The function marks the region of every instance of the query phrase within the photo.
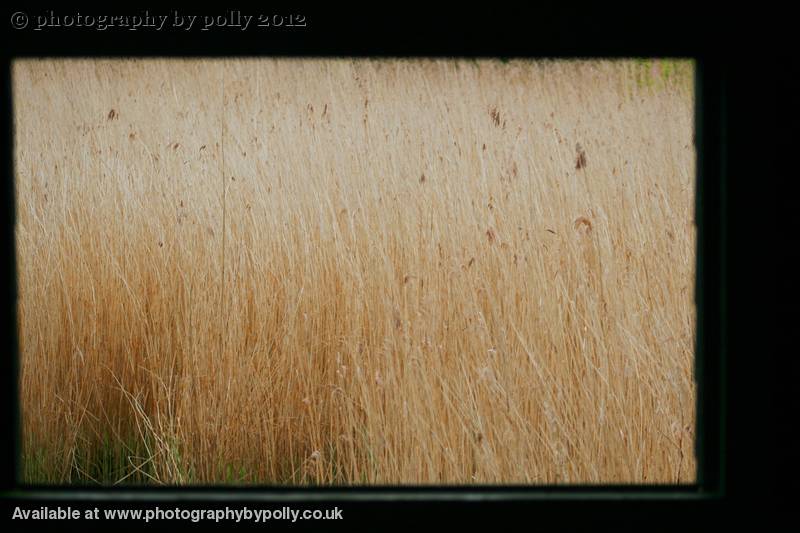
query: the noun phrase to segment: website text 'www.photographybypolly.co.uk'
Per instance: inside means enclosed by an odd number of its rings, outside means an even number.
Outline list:
[[[16,507],[11,519],[21,520],[142,520],[146,522],[178,520],[197,522],[203,521],[226,522],[251,522],[260,523],[274,520],[296,522],[302,520],[336,520],[343,519],[342,509],[338,507],[327,509],[298,509],[287,506],[263,509],[246,507],[240,508],[227,507],[214,509],[191,509],[178,507],[163,507],[157,506],[153,508],[108,508],[102,510],[98,507],[83,509],[68,507],[42,507],[31,509]]]

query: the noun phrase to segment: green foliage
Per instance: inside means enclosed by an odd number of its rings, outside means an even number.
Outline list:
[[[691,82],[693,70],[693,62],[689,60],[677,59],[649,59],[639,58],[634,61],[633,73],[637,88],[661,89],[687,82]]]

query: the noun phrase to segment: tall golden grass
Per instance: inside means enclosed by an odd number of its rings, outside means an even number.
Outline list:
[[[24,481],[36,483],[100,483],[419,484],[689,482],[695,480],[693,350],[694,327],[693,124],[692,64],[676,62],[561,62],[434,60],[285,60],[23,60],[13,67]]]

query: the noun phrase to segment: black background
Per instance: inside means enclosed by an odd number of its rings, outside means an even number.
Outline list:
[[[798,418],[793,408],[796,349],[791,341],[798,330],[795,296],[799,240],[794,219],[800,216],[794,191],[800,152],[797,119],[798,82],[793,77],[798,65],[789,48],[795,37],[789,13],[754,9],[699,11],[697,5],[616,8],[568,6],[562,3],[523,10],[476,6],[448,12],[408,6],[317,11],[294,7],[292,12],[306,15],[309,27],[292,31],[152,31],[53,29],[41,32],[11,30],[10,14],[22,10],[31,15],[52,9],[64,14],[80,11],[72,8],[10,6],[0,21],[5,43],[3,98],[4,105],[2,204],[3,303],[2,310],[2,405],[3,457],[0,474],[4,490],[12,488],[16,457],[8,437],[15,422],[13,293],[13,244],[8,60],[23,56],[242,55],[585,57],[677,56],[698,57],[724,90],[725,98],[713,104],[726,122],[725,137],[705,148],[719,151],[726,176],[727,201],[723,206],[725,285],[727,326],[723,343],[726,350],[727,432],[722,436],[727,451],[720,466],[725,473],[724,497],[714,501],[674,501],[667,494],[645,502],[632,495],[612,501],[589,500],[473,502],[339,502],[346,519],[340,522],[296,524],[290,529],[415,528],[494,528],[513,523],[525,530],[691,530],[739,525],[770,531],[779,519],[795,522],[788,509],[794,494],[796,451],[792,434]],[[0,511],[8,526],[20,527],[9,519],[15,504],[33,508],[48,502],[13,500],[3,493]],[[224,9],[194,7],[180,11],[199,14],[222,13]],[[272,6],[264,5],[244,12],[270,12]],[[25,524],[61,528],[65,523]],[[109,7],[104,13],[122,14],[127,11]],[[102,14],[100,10],[79,10],[85,14]],[[186,523],[164,523],[175,529]],[[258,527],[279,528],[278,522]]]

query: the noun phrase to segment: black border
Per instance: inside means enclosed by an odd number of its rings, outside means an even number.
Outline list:
[[[58,56],[212,56],[241,55],[322,56],[619,57],[663,56],[696,58],[698,176],[697,195],[698,250],[698,326],[697,347],[699,476],[696,487],[604,487],[468,488],[276,489],[267,491],[263,501],[331,502],[345,508],[346,520],[330,525],[349,529],[358,524],[424,526],[422,513],[434,513],[453,524],[484,525],[513,517],[551,528],[690,528],[690,524],[717,525],[749,516],[763,526],[783,493],[777,489],[779,441],[773,429],[781,421],[772,382],[780,372],[770,350],[755,339],[773,334],[767,312],[756,319],[741,309],[751,304],[772,308],[765,295],[775,278],[767,278],[766,292],[753,289],[752,276],[771,272],[752,265],[771,248],[763,238],[756,246],[742,244],[741,237],[756,240],[775,223],[771,185],[776,185],[773,162],[781,158],[759,134],[772,128],[780,97],[768,80],[788,79],[781,66],[794,64],[788,55],[774,57],[775,50],[757,45],[758,37],[747,29],[766,22],[756,12],[734,17],[721,13],[698,13],[696,8],[620,8],[547,5],[532,10],[489,8],[453,14],[409,7],[385,12],[365,8],[353,14],[335,10],[324,13],[293,9],[308,16],[309,26],[301,31],[264,33],[209,32],[205,33],[54,30],[47,32],[13,31],[8,24],[12,12],[78,12],[70,8],[8,8],[0,25],[12,43],[3,58],[3,146],[6,166],[2,183],[2,257],[4,352],[0,361],[3,401],[1,428],[17,428],[16,296],[10,62],[17,57]],[[5,520],[15,505],[93,505],[95,499],[142,506],[179,497],[187,505],[215,498],[213,489],[82,491],[78,489],[19,488],[16,481],[18,432],[6,430],[3,437],[1,482]],[[258,489],[223,490],[222,498],[242,501],[260,497]],[[767,27],[772,45],[788,44],[788,37],[776,37],[773,19]],[[222,9],[189,8],[181,12],[218,14]],[[346,501],[336,501],[338,492],[356,496]],[[115,14],[143,12],[108,8]],[[751,362],[752,353],[761,354],[758,365]],[[758,113],[751,109],[753,99],[761,104]],[[733,217],[754,210],[756,217]],[[752,175],[763,188],[754,187]],[[242,11],[261,12],[269,7]]]

